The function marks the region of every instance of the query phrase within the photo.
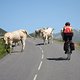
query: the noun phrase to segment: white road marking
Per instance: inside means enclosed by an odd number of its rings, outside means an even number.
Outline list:
[[[43,50],[42,48],[42,52],[43,54]]]
[[[33,80],[36,80],[37,76],[37,74],[36,74]]]
[[[42,61],[41,60],[39,67],[38,66],[38,71],[39,71],[42,65]]]
[[[42,60],[44,58],[44,54],[42,54]]]
[[[42,50],[42,48],[40,46],[39,48]]]
[[[40,46],[39,48],[40,48],[42,52],[43,54],[43,50]]]
[[[39,46],[38,46],[42,53],[42,55],[41,59],[42,59],[39,65],[38,70],[38,72],[41,68],[43,61],[42,61],[44,57],[44,56],[43,52],[44,53],[43,49]],[[32,80],[36,80],[38,75],[39,74],[35,74],[34,79]],[[33,44],[36,44],[34,41]]]

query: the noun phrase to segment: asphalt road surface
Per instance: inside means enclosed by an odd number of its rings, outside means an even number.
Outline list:
[[[66,54],[64,54],[63,47],[63,43],[60,43],[53,41],[53,44],[50,43],[50,44],[43,45],[43,41],[39,39],[27,39],[26,42],[26,46],[24,52],[20,52],[21,48],[22,47],[18,46],[14,48],[14,52],[10,54],[7,55],[7,56],[0,60],[0,80],[80,80],[80,50],[79,52],[76,48],[75,52],[74,50],[71,56],[71,60],[65,60],[66,56]]]

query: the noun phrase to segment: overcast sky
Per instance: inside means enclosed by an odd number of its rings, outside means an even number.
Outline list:
[[[45,27],[51,27],[55,29],[54,32],[60,32],[61,28],[64,26],[65,22],[70,22],[74,29],[80,29],[80,0],[0,0],[0,27],[7,31],[13,31],[19,29],[25,29],[30,33],[35,31],[35,29]]]

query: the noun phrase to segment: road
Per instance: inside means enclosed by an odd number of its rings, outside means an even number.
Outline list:
[[[67,56],[64,54],[63,47],[62,48],[63,44],[64,43],[59,43],[54,41],[52,45],[51,43],[49,44],[43,45],[42,40],[38,39],[27,39],[26,42],[26,46],[24,52],[20,52],[20,48],[22,47],[19,46],[14,49],[14,53],[8,54],[7,56],[0,60],[0,80],[80,80],[80,50],[79,52],[76,48],[75,52],[74,50],[72,55],[71,57],[71,60],[67,61],[69,60],[65,60],[63,59]]]

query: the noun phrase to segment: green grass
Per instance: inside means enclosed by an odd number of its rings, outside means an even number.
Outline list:
[[[78,42],[73,44],[76,44],[75,48],[79,50],[80,50],[80,42]],[[63,44],[65,43],[61,40],[54,40],[57,42],[61,44]]]
[[[80,50],[80,42],[76,44],[78,45],[77,46],[78,50]]]
[[[2,58],[7,54],[5,48],[4,42],[1,38],[0,41],[0,60]]]

